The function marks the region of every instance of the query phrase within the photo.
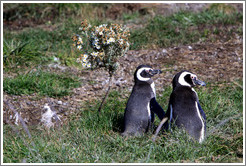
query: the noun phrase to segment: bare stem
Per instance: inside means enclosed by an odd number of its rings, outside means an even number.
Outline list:
[[[20,114],[18,113],[14,105],[10,103],[9,102],[4,100],[4,102],[7,106],[8,104],[9,109],[13,111],[18,117],[22,125],[22,126],[27,134],[29,138],[31,140],[31,144],[36,150],[36,146],[35,144],[32,140],[32,137],[28,129],[28,128]],[[33,157],[38,159],[40,163],[41,162],[42,162],[41,156],[38,152],[37,150],[36,152],[36,156],[33,152],[33,150],[26,141],[26,139],[25,138],[21,136],[20,131],[12,125],[9,121],[10,120],[6,120],[7,124],[9,124],[13,131],[21,138],[24,143],[28,148],[30,152]]]
[[[163,118],[158,127],[156,130],[156,131],[152,139],[154,143],[155,141],[155,140],[160,130],[163,125],[168,119],[166,116],[165,118]]]
[[[109,81],[109,85],[105,95],[101,103],[99,108],[98,109],[99,114],[100,113],[103,105],[106,99],[107,98],[112,85],[112,82],[113,74],[110,74]]]

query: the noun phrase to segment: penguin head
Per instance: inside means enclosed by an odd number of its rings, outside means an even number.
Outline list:
[[[175,75],[172,82],[173,86],[173,89],[178,86],[185,86],[192,87],[198,85],[204,86],[206,85],[204,81],[198,80],[196,75],[186,70],[184,70],[180,72]]]
[[[138,66],[134,74],[134,78],[135,82],[146,82],[150,84],[154,81],[150,78],[153,76],[157,74],[163,73],[162,72],[162,71],[158,69],[153,69],[151,66],[147,65],[142,65]]]

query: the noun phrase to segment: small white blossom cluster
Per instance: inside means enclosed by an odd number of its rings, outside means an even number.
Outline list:
[[[85,19],[81,24],[80,29],[84,38],[78,35],[73,36],[73,40],[77,49],[83,52],[77,62],[81,62],[83,67],[92,68],[101,67],[105,67],[110,70],[116,70],[117,66],[117,58],[124,55],[128,50],[130,45],[128,41],[128,38],[130,34],[128,29],[117,24],[113,24],[109,25],[108,24],[104,24],[97,26],[92,27]],[[87,40],[87,42],[83,41]],[[89,44],[89,49],[88,47]]]

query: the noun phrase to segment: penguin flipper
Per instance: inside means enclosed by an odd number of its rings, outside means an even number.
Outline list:
[[[206,116],[202,108],[201,107],[200,103],[197,101],[198,106],[200,113],[204,120],[206,120]]]
[[[151,99],[150,102],[150,110],[156,114],[157,114],[158,118],[161,120],[165,117],[165,113],[161,106],[159,105],[155,98],[155,97]]]
[[[169,106],[170,111],[169,122],[169,129],[171,132],[171,123],[173,115],[173,109],[171,103]]]

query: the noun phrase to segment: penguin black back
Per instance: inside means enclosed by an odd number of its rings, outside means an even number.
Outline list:
[[[127,103],[124,116],[124,132],[121,134],[124,136],[132,135],[134,136],[141,135],[149,130],[150,125],[153,120],[153,114],[152,110],[155,109],[157,113],[158,111],[159,116],[164,116],[164,112],[157,102],[155,100],[155,95],[156,97],[154,82],[151,77],[157,74],[161,74],[161,71],[159,70],[152,69],[152,67],[148,65],[141,65],[136,68],[136,70],[134,74],[134,81],[135,83],[132,91]]]
[[[175,75],[172,82],[173,86],[173,90],[170,96],[169,104],[166,116],[168,116],[170,121],[174,122],[178,127],[184,127],[189,134],[201,143],[204,140],[206,132],[206,116],[199,103],[198,97],[196,91],[192,88],[197,85],[205,86],[205,82],[198,80],[196,75],[186,70],[183,70]]]

